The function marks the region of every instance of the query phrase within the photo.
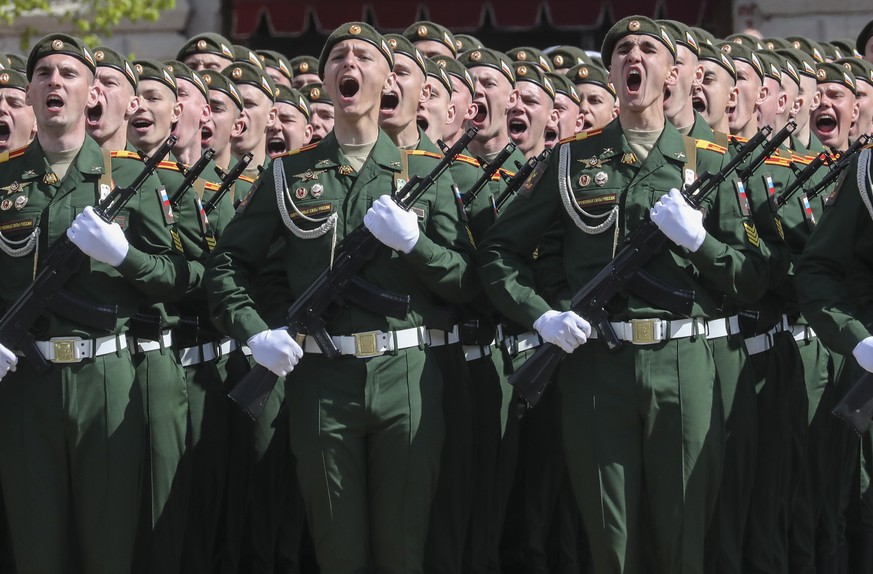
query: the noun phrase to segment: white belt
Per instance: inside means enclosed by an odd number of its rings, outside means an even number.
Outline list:
[[[473,361],[481,358],[485,356],[492,356],[492,350],[491,346],[472,346],[464,345],[463,348],[464,355],[467,362]],[[491,345],[494,345],[493,340]]]
[[[156,341],[136,338],[132,337],[131,345],[134,349],[134,353],[142,353],[155,351],[164,348],[168,348],[172,347],[172,330],[163,330],[161,336],[161,341]]]
[[[226,355],[238,348],[238,343],[234,340],[226,337],[218,343],[212,342],[208,342],[201,345],[185,348],[181,350],[179,356],[181,365],[186,367],[196,365],[216,359]]]
[[[790,332],[793,338],[797,342],[804,342],[809,341],[817,336],[813,329],[806,325],[791,325],[789,329],[785,332]]]
[[[425,327],[415,327],[398,331],[386,332],[374,331],[354,334],[350,336],[331,336],[332,341],[342,355],[352,355],[358,358],[366,358],[380,356],[387,352],[419,346],[426,344],[427,331]],[[321,350],[312,336],[306,335],[303,347],[304,352],[320,354]]]
[[[75,337],[56,337],[46,341],[35,341],[36,347],[47,361],[60,364],[69,363],[77,363],[85,359],[93,358],[109,354],[127,348],[127,338],[123,335],[113,335],[92,340]]]
[[[712,320],[706,322],[706,338],[709,339],[723,338],[733,334],[737,334],[740,332],[738,315],[734,315],[734,316]]]
[[[707,332],[707,322],[702,319],[693,319],[674,320],[652,319],[634,319],[627,322],[610,322],[612,327],[619,340],[638,345],[644,345],[655,344],[670,339],[685,338],[695,336],[705,336]],[[589,339],[598,339],[598,333],[593,327]]]
[[[766,333],[745,339],[745,344],[749,355],[752,356],[766,351],[772,348],[772,330]]]
[[[543,341],[539,334],[533,331],[529,331],[518,335],[507,335],[502,339],[502,343],[507,352],[513,355],[517,353],[533,349],[541,345]]]
[[[426,329],[427,340],[430,347],[438,347],[446,345],[456,344],[460,342],[459,331],[458,325],[454,325],[451,331],[447,332],[439,329]]]
[[[252,356],[252,352],[250,348],[246,345],[240,346],[242,351],[244,355],[245,356]]]

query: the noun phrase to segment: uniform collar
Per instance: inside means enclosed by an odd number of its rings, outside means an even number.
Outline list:
[[[333,130],[311,151],[314,169],[330,169],[349,165],[336,139]],[[402,168],[400,157],[400,151],[387,134],[380,128],[376,142],[367,161],[372,160],[382,167],[394,172],[400,172]]]

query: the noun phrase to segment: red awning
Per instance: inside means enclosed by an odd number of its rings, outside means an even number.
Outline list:
[[[317,3],[305,0],[233,0],[233,20],[232,33],[234,37],[245,38],[254,33],[262,16],[266,16],[271,32],[278,35],[296,35],[306,31],[310,14],[314,15],[319,32],[328,33],[345,22],[367,20],[371,13],[375,24],[380,30],[402,30],[422,16],[457,31],[474,31],[484,23],[488,11],[491,15],[491,22],[499,29],[530,29],[540,26],[543,15],[553,27],[561,29],[583,29],[596,27],[607,10],[611,10],[613,20],[634,14],[658,17],[665,15],[692,25],[698,25],[704,13],[705,0],[556,0],[442,0],[427,2],[416,2],[408,0],[372,0],[368,2],[353,0],[323,0]]]

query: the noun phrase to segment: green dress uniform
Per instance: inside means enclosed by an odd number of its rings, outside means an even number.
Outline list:
[[[322,573],[367,571],[421,572],[428,510],[436,484],[443,431],[441,373],[428,349],[423,317],[433,314],[435,295],[450,303],[460,303],[470,292],[472,269],[468,262],[470,248],[451,193],[442,178],[413,208],[424,230],[413,250],[405,256],[384,248],[361,270],[361,277],[379,287],[411,296],[411,313],[404,319],[381,316],[356,306],[341,307],[327,318],[326,328],[346,354],[333,361],[325,359],[309,336],[302,345],[306,354],[285,380],[289,413],[291,447],[297,459],[297,472]],[[430,172],[435,160],[399,150],[381,130],[375,146],[359,172],[349,165],[332,133],[319,143],[275,161],[259,179],[222,236],[207,268],[206,283],[213,319],[222,331],[244,342],[269,326],[255,309],[249,291],[271,247],[279,237],[285,237],[285,275],[291,297],[301,294],[331,261],[333,245],[359,226],[373,201],[397,188],[405,153],[411,175]],[[375,353],[366,352],[371,345],[377,345]]]
[[[834,373],[836,399],[842,396],[864,372],[852,355],[855,345],[866,337],[873,322],[870,297],[871,269],[869,250],[873,228],[871,224],[869,168],[870,148],[864,150],[849,169],[834,193],[817,226],[809,240],[797,266],[797,287],[801,308],[811,327],[834,356],[844,356],[843,364]],[[845,521],[841,516],[848,504],[847,493],[841,484],[858,464],[859,441],[857,436],[837,422],[831,433],[829,465],[838,465],[829,478],[819,529],[821,540],[818,548],[819,560],[830,573],[839,559],[839,546],[845,544]]]
[[[129,320],[144,300],[169,301],[187,284],[187,269],[163,222],[158,180],[151,176],[116,220],[124,229],[131,246],[125,259],[117,269],[89,259],[66,286],[70,292],[96,304],[119,305],[117,327],[106,333],[49,311],[36,325],[33,335],[40,343],[42,352],[53,363],[48,373],[38,373],[24,360],[0,384],[2,419],[0,471],[17,567],[22,572],[64,572],[80,561],[81,571],[114,573],[131,571],[145,440],[141,389],[135,383],[133,365],[126,337]],[[66,232],[74,217],[108,190],[103,151],[89,136],[61,181],[52,171],[38,141],[9,155],[0,172],[0,185],[6,192],[0,210],[3,266],[6,278],[1,301],[8,308],[31,282],[50,246]],[[112,180],[117,185],[128,185],[143,167],[139,161],[111,160]],[[78,340],[72,344],[85,356],[64,358],[64,340]]]
[[[723,436],[720,389],[707,333],[727,329],[720,310],[723,294],[745,302],[758,297],[769,273],[755,225],[742,215],[735,193],[718,191],[705,201],[707,237],[695,254],[674,246],[653,257],[645,270],[673,287],[696,291],[690,318],[681,318],[633,294],[624,293],[606,306],[611,320],[629,343],[613,353],[596,338],[567,358],[558,375],[562,401],[563,438],[570,474],[591,545],[596,572],[637,572],[647,563],[658,572],[704,572],[703,540],[720,478]],[[717,172],[725,162],[724,147],[684,138],[669,124],[642,165],[628,144],[618,120],[599,131],[589,132],[561,145],[547,172],[529,195],[516,198],[487,235],[479,250],[483,283],[496,306],[515,321],[528,327],[551,306],[533,290],[536,281],[526,260],[544,232],[557,222],[565,234],[563,264],[570,290],[577,291],[610,261],[622,238],[632,233],[647,217],[652,205],[669,189],[691,180],[696,172]],[[665,331],[657,336],[648,326]]]

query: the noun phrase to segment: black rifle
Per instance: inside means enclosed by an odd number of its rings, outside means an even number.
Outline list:
[[[203,206],[205,214],[208,216],[217,206],[223,197],[235,182],[243,173],[253,159],[253,154],[249,152],[243,155],[234,166],[227,173],[222,173],[218,167],[215,168],[217,173],[221,176],[222,180],[220,187]]]
[[[811,199],[815,197],[835,183],[845,170],[851,163],[853,156],[859,153],[868,144],[871,139],[871,135],[867,134],[863,134],[844,152],[840,153],[838,158],[830,167],[830,169],[823,179],[813,186],[807,193],[807,197]]]
[[[491,197],[490,200],[493,214],[495,218],[499,215],[500,210],[511,197],[518,192],[532,174],[539,164],[543,170],[547,165],[545,161],[551,153],[552,149],[546,149],[540,154],[527,160],[520,168],[518,172],[507,181],[507,186],[497,198]]]
[[[770,204],[771,210],[775,212],[785,205],[798,190],[802,189],[821,167],[830,162],[830,158],[827,153],[821,152],[802,170],[796,174],[796,178],[778,195],[774,195],[770,197]]]
[[[647,220],[633,232],[625,245],[608,265],[575,294],[569,308],[588,321],[611,350],[617,350],[622,343],[611,326],[605,307],[614,296],[626,288],[627,284],[646,263],[663,249],[669,240],[653,221]],[[544,343],[509,378],[509,382],[532,408],[539,401],[556,367],[567,355],[561,348],[549,343]],[[740,148],[732,159],[717,174],[703,173],[682,193],[686,201],[695,208],[699,208],[703,200],[731,175],[752,153],[755,149],[764,144],[771,129],[766,126]]]
[[[464,208],[466,208],[470,206],[487,183],[491,180],[493,176],[512,154],[516,148],[516,144],[509,142],[492,162],[487,162],[481,158],[477,158],[484,171],[480,176],[471,189],[462,194]]]
[[[764,145],[761,151],[749,164],[742,168],[737,170],[737,175],[740,180],[746,183],[749,179],[768,158],[779,149],[784,142],[788,139],[797,127],[795,121],[789,121],[781,130],[768,141]],[[765,126],[753,137],[759,137],[762,132],[768,135],[772,132],[771,126]]]
[[[32,283],[6,311],[0,319],[0,343],[10,350],[20,350],[32,365],[36,371],[42,373],[51,367],[36,346],[33,337],[29,332],[36,320],[50,307],[54,309],[52,303],[66,282],[77,273],[88,256],[79,249],[64,233],[51,247],[41,269]],[[93,208],[96,214],[109,224],[112,220],[137,193],[139,189],[175,145],[177,139],[172,136],[149,158],[141,155],[145,162],[142,170],[128,187],[117,186]],[[87,323],[110,332],[116,328],[117,306],[92,306],[92,320]],[[70,294],[66,294],[65,298],[76,298]]]
[[[289,335],[298,339],[300,335],[306,334],[313,337],[324,355],[329,359],[339,358],[340,354],[325,327],[325,313],[338,301],[347,296],[346,290],[354,284],[357,274],[376,253],[383,244],[362,224],[346,236],[336,247],[336,254],[332,265],[323,271],[295,301],[288,311],[287,320]],[[229,393],[229,397],[236,402],[254,419],[261,415],[278,377],[262,365],[256,365]],[[476,135],[478,129],[470,128],[445,154],[434,169],[425,178],[415,175],[400,189],[393,194],[392,198],[404,211],[409,211],[419,198],[429,189]],[[384,294],[403,300],[405,310],[400,317],[407,315],[410,299],[408,295],[403,296]]]
[[[178,207],[184,195],[193,185],[215,155],[215,150],[209,147],[202,155],[195,164],[187,168],[181,163],[177,163],[178,168],[184,176],[183,182],[174,192],[170,199],[171,204],[175,207]]]

